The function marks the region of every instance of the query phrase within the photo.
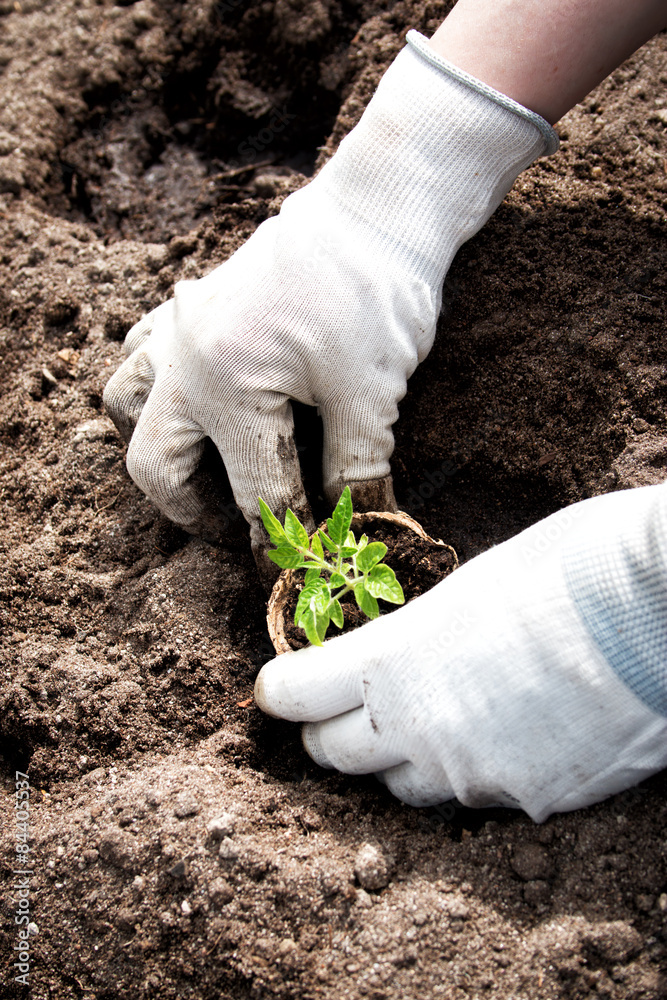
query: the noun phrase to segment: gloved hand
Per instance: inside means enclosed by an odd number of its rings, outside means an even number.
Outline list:
[[[128,439],[127,468],[136,483],[169,518],[196,532],[205,518],[204,504],[192,479],[207,435],[215,442],[224,462],[237,503],[250,524],[254,550],[265,575],[276,571],[261,555],[267,540],[259,519],[257,498],[260,494],[280,519],[289,504],[306,523],[310,519],[294,443],[290,398],[318,407],[324,424],[323,487],[332,502],[348,484],[358,509],[395,509],[388,462],[393,446],[392,427],[408,378],[432,346],[444,277],[457,248],[486,222],[521,171],[539,155],[557,148],[557,136],[543,119],[443,61],[417,32],[409,33],[410,43],[390,66],[360,122],[312,182],[285,200],[279,215],[266,221],[230,260],[201,280],[177,283],[174,298],[143,319],[126,337],[127,360],[107,385],[104,398],[108,412]]]
[[[375,772],[396,796],[414,806],[433,805],[454,797],[467,806],[499,804],[522,807],[538,823],[554,812],[580,808],[628,787],[667,765],[667,485],[608,494],[566,508],[464,565],[430,591],[404,607],[324,644],[280,656],[263,667],[256,682],[255,699],[264,712],[294,721],[307,721],[302,737],[307,751],[319,764],[354,774]]]

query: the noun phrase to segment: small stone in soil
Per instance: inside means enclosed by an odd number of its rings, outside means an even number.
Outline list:
[[[238,856],[238,851],[230,837],[224,837],[221,842],[219,850],[219,857],[223,860],[234,861]]]
[[[513,870],[525,881],[543,880],[552,877],[554,873],[553,865],[548,851],[544,846],[534,843],[520,843],[516,845],[510,864]]]
[[[226,837],[231,837],[235,828],[235,818],[230,812],[225,812],[211,820],[207,826],[207,831],[214,840],[220,840]]]
[[[361,886],[366,890],[378,890],[386,886],[389,881],[389,867],[386,859],[380,850],[375,846],[369,843],[364,843],[356,854],[354,865],[354,872]]]
[[[214,904],[222,906],[230,902],[234,897],[234,891],[230,884],[225,880],[221,878],[215,878],[208,884],[208,894]]]
[[[173,814],[179,818],[184,818],[198,814],[201,807],[195,797],[190,792],[183,792],[178,795]]]

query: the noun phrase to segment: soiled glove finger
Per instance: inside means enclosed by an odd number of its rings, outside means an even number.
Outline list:
[[[294,721],[309,721],[326,720],[361,707],[364,703],[364,684],[360,664],[365,662],[366,643],[360,649],[360,635],[365,639],[369,631],[381,621],[384,627],[389,619],[378,619],[357,630],[329,640],[320,648],[310,646],[295,652],[286,653],[265,665],[258,676],[255,685],[255,699],[259,707],[269,715]]]
[[[298,455],[294,441],[294,427],[290,402],[277,394],[270,394],[274,404],[270,409],[266,397],[264,413],[259,405],[249,413],[244,413],[242,432],[230,432],[223,422],[217,421],[208,427],[209,433],[222,457],[236,501],[250,527],[251,546],[261,581],[268,591],[281,571],[267,556],[267,549],[272,547],[259,515],[257,498],[261,496],[279,519],[283,520],[287,507],[291,508],[309,532],[314,530],[315,526],[303,486]]]
[[[323,722],[306,724],[302,730],[302,741],[309,755],[322,767],[335,768],[349,774],[359,774],[383,770],[404,762],[403,751],[393,745],[391,738],[384,739],[370,707],[367,705]]]
[[[218,525],[211,510],[211,502],[205,491],[207,484],[195,475],[203,451],[205,434],[200,424],[187,415],[173,410],[175,394],[167,376],[156,382],[141,412],[128,449],[127,468],[134,481],[169,518],[193,533],[210,535]],[[251,542],[262,581],[268,587],[275,579],[279,568],[266,556],[268,539],[259,518],[255,514],[257,495],[267,496],[273,509],[283,514],[290,504],[307,528],[313,528],[312,517],[301,483],[298,457],[293,441],[291,409],[286,403],[274,421],[261,423],[261,432],[257,431],[252,414],[247,417],[247,436],[226,438],[220,423],[215,423],[209,432],[223,459],[238,506],[251,526]],[[247,494],[248,467],[252,469],[250,490]]]
[[[372,369],[360,385],[351,386],[341,398],[322,404],[320,408],[323,424],[323,486],[328,502],[334,506],[346,485],[350,487],[355,510],[397,510],[391,477],[388,456],[393,452],[394,440],[391,427],[398,414],[392,383],[387,377],[379,379]]]
[[[173,320],[173,302],[168,301],[144,316],[130,329],[125,338],[123,346],[127,359],[109,380],[104,391],[104,402],[105,408],[125,441],[129,443],[143,407],[147,400],[155,378],[155,371],[147,353],[141,350],[147,342],[155,326],[161,322],[166,324]]]
[[[174,409],[174,396],[168,377],[163,377],[154,384],[138,418],[128,449],[126,461],[128,471],[136,484],[169,518],[190,531],[202,516],[202,504],[190,481],[197,467],[203,451],[204,432],[199,424]]]
[[[384,784],[392,794],[407,804],[417,807],[423,807],[438,804],[455,797],[445,769],[439,764],[430,763],[417,765],[411,762],[405,762],[377,773],[376,777]]]
[[[152,332],[158,310],[155,309],[141,318],[130,330],[127,334],[124,341],[124,348],[125,352],[128,357],[140,348],[148,338]],[[170,303],[166,303],[162,305],[169,307]]]
[[[131,355],[111,378],[104,389],[104,404],[107,412],[125,441],[129,443],[142,410],[148,398],[154,383],[154,372],[148,356],[143,351],[136,351]]]
[[[398,507],[394,493],[392,476],[388,475],[385,477],[371,480],[351,481],[345,483],[350,489],[354,510],[358,512],[367,512],[380,511],[397,513]],[[328,498],[333,507],[341,494],[342,489],[337,494],[334,489]]]

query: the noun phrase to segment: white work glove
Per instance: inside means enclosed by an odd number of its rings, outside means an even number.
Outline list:
[[[263,667],[256,682],[255,701],[268,714],[308,723],[303,729],[304,746],[319,764],[353,774],[375,772],[396,796],[414,806],[433,805],[455,797],[466,806],[519,805],[538,823],[554,812],[580,808],[628,787],[667,765],[667,485],[604,495],[566,508],[467,563],[430,591],[402,608],[324,644],[283,655]]]
[[[127,334],[126,349],[130,356],[108,383],[104,398],[108,412],[128,439],[127,468],[136,483],[169,518],[196,532],[205,518],[204,505],[192,478],[208,435],[222,455],[236,501],[249,523],[256,556],[268,541],[259,521],[258,494],[281,519],[288,504],[306,521],[309,515],[294,444],[290,398],[318,407],[324,424],[323,481],[332,502],[348,483],[358,509],[394,508],[389,462],[393,446],[392,426],[409,377],[432,346],[445,274],[458,248],[485,223],[523,169],[539,155],[557,149],[558,139],[545,120],[444,62],[418,33],[410,32],[407,45],[386,73],[360,122],[312,182],[285,200],[279,215],[266,221],[231,259],[202,279],[177,283],[174,298],[147,316]]]

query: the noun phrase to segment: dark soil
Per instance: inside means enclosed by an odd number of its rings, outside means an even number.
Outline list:
[[[667,883],[665,775],[598,806],[535,825],[520,814],[456,808],[413,810],[392,799],[373,778],[351,778],[319,770],[301,750],[298,727],[263,717],[249,702],[258,668],[273,654],[264,623],[264,599],[236,507],[225,497],[230,541],[214,546],[170,528],[126,477],[123,444],[101,407],[103,385],[122,359],[121,339],[135,320],[169,296],[175,281],[203,274],[229,256],[333,150],[358,117],[410,26],[431,33],[449,8],[432,0],[184,0],[0,0],[0,480],[5,512],[0,534],[0,730],[6,817],[1,826],[3,998],[29,995],[12,980],[15,917],[13,797],[15,768],[30,773],[33,858],[30,995],[36,1000],[238,1000],[242,998],[445,998],[656,1000],[666,995]],[[450,273],[435,346],[412,380],[398,421],[393,464],[398,505],[467,559],[567,503],[598,493],[663,480],[667,466],[667,242],[667,37],[646,46],[561,122],[562,151],[527,170],[489,224],[460,252]],[[366,840],[378,844],[387,862],[387,885],[369,894],[354,877],[355,856]],[[206,827],[224,812],[216,837]]]
[[[399,525],[363,515],[363,526],[355,525],[355,532],[358,538],[362,532],[368,535],[370,542],[383,542],[387,547],[387,552],[382,561],[393,569],[402,587],[406,603],[429,590],[448,575],[458,565],[452,547],[443,547]],[[294,615],[299,595],[304,586],[301,581],[287,592],[284,605],[285,637],[292,649],[301,649],[309,644],[302,629],[294,626]],[[333,623],[328,637],[350,631],[363,625],[368,619],[355,602],[354,595],[350,592],[341,599],[344,620],[341,630]],[[392,612],[397,606],[379,599],[380,615]]]

